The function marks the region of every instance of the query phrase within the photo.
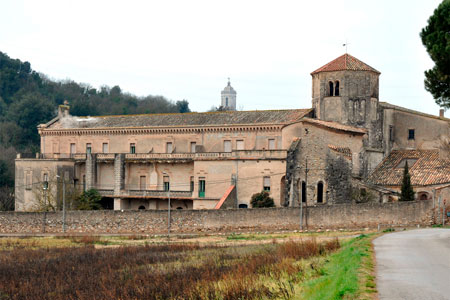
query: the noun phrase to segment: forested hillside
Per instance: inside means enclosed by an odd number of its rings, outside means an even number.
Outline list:
[[[0,51],[0,210],[2,210],[2,199],[9,195],[14,184],[14,159],[17,152],[39,152],[39,136],[35,127],[39,124],[47,122],[56,116],[57,106],[68,100],[71,107],[71,114],[81,116],[151,113],[190,112],[187,100],[172,102],[161,96],[154,96],[138,97],[128,93],[124,93],[119,86],[110,87],[106,86],[96,89],[88,84],[78,83],[70,80],[58,81],[51,80],[46,76],[32,69],[29,62],[23,62],[18,59],[12,59]]]

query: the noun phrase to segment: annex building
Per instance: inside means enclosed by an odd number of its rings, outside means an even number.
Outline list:
[[[221,93],[221,104],[227,111],[200,113],[132,115],[87,117],[70,116],[68,104],[60,105],[57,118],[38,126],[41,142],[41,152],[32,156],[19,154],[16,160],[15,185],[16,211],[38,210],[44,192],[46,201],[54,201],[57,207],[62,195],[62,181],[66,191],[70,188],[80,191],[95,188],[102,194],[104,207],[118,210],[135,209],[167,209],[169,196],[172,209],[194,209],[243,208],[250,207],[250,196],[263,190],[268,191],[274,199],[276,206],[298,206],[302,200],[310,205],[373,201],[395,201],[401,184],[403,165],[408,162],[417,199],[432,199],[437,192],[450,194],[450,162],[440,146],[442,137],[450,136],[450,120],[444,117],[442,109],[437,117],[379,101],[379,80],[380,72],[349,54],[345,54],[311,73],[312,77],[312,108],[302,109],[255,111],[236,111],[236,92],[229,83]]]

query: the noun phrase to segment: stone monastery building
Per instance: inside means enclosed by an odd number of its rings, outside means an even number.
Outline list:
[[[263,190],[268,191],[277,206],[299,206],[301,200],[309,205],[372,201],[382,202],[395,201],[398,197],[404,165],[408,162],[417,199],[431,199],[438,189],[446,189],[450,184],[450,165],[440,150],[440,137],[450,136],[450,119],[444,118],[443,109],[437,117],[379,101],[379,71],[346,53],[311,73],[312,77],[312,108],[304,109],[254,111],[236,111],[236,92],[229,83],[221,93],[221,104],[227,111],[200,113],[83,117],[70,116],[68,104],[60,105],[57,117],[46,124],[39,125],[38,130],[41,137],[41,152],[32,157],[19,154],[16,160],[16,211],[39,210],[41,196],[58,206],[62,195],[62,180],[66,189],[85,190],[95,188],[102,194],[104,207],[117,210],[128,209],[167,209],[169,195],[172,209],[250,208],[250,196]]]

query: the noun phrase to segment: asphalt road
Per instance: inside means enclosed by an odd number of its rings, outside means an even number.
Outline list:
[[[429,300],[450,300],[450,229],[437,229],[422,229],[386,234],[374,240],[375,251],[377,266],[377,287],[380,300],[388,299]]]

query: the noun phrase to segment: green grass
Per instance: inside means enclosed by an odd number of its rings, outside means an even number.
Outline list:
[[[370,255],[372,255],[371,248],[371,236],[363,234],[342,244],[342,250],[329,256],[328,262],[323,265],[320,273],[324,275],[308,281],[304,285],[304,291],[300,299],[322,300],[343,299],[357,299],[360,292],[368,292],[375,289],[375,284],[374,277],[367,274],[363,280],[360,279],[361,275],[361,268],[366,268],[367,262],[364,267],[362,262],[366,262]]]

